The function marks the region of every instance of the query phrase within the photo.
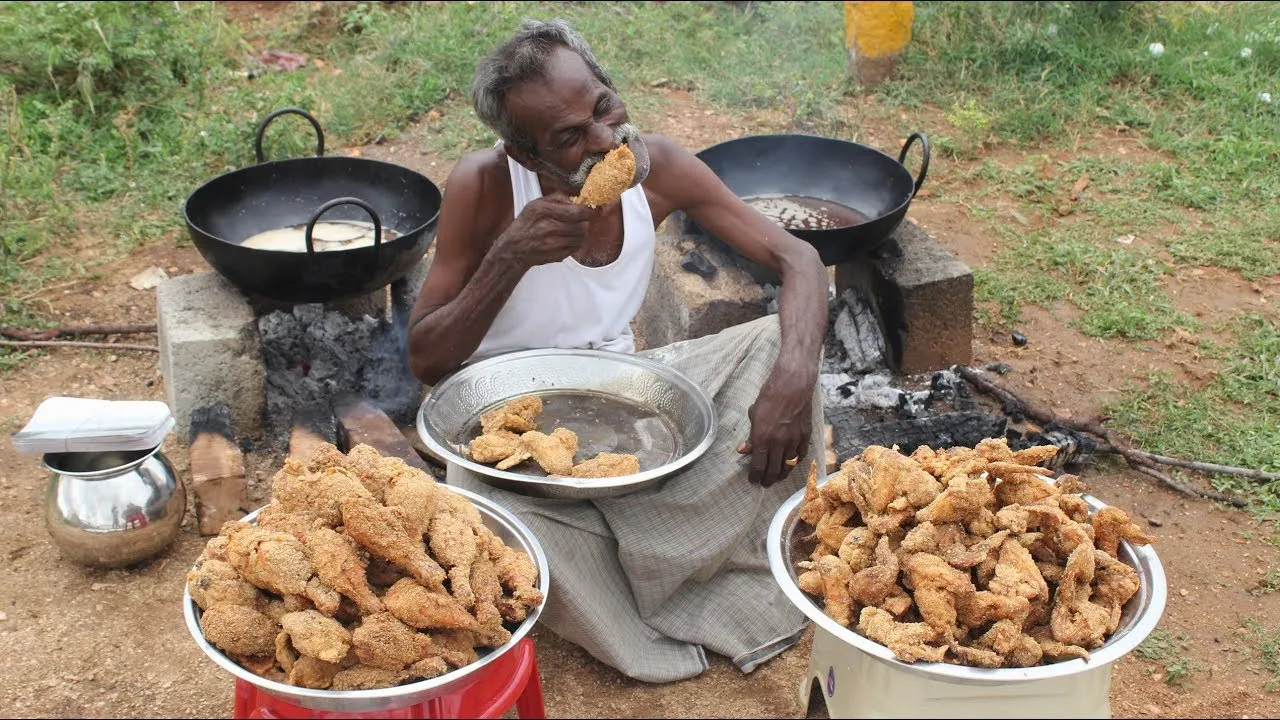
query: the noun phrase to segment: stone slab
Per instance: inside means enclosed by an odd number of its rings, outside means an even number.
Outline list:
[[[696,246],[718,269],[710,280],[681,268],[681,258],[695,245],[679,232],[683,220],[668,220],[660,229],[653,271],[647,295],[634,324],[638,343],[642,340],[645,348],[661,347],[675,342],[715,334],[726,328],[763,317],[766,313],[766,301],[762,287],[748,274],[717,248],[698,242]]]
[[[972,362],[973,307],[973,271],[912,222],[904,220],[883,249],[870,261],[855,261],[836,266],[837,293],[852,286],[868,289],[876,305],[895,371],[906,374],[925,373]]]
[[[160,361],[168,403],[176,419],[175,432],[181,437],[188,436],[192,412],[199,408],[225,404],[230,410],[232,424],[238,437],[256,437],[260,433],[265,405],[265,372],[259,349],[259,339],[252,307],[245,296],[217,273],[210,271],[171,279],[159,286],[156,295]]]

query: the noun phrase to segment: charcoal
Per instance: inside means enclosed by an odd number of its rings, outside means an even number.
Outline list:
[[[1014,345],[1020,347],[1025,346],[1028,341],[1026,335],[1019,331],[1014,331],[1011,335],[1011,339]]]
[[[297,305],[288,312],[276,311],[263,316],[258,321],[267,385],[266,433],[268,445],[275,451],[283,452],[287,446],[290,427],[296,410],[329,404],[339,394],[355,392],[371,402],[399,425],[411,424],[421,399],[422,387],[411,371],[407,355],[407,319],[398,313],[390,320],[367,316],[355,321],[340,313],[326,310],[320,305]]]
[[[681,266],[685,271],[694,273],[706,279],[710,279],[714,277],[718,270],[716,267],[707,257],[697,250],[692,250],[682,257]]]
[[[838,459],[844,460],[861,452],[871,445],[890,447],[897,444],[903,454],[909,454],[923,445],[938,449],[956,446],[974,446],[984,439],[1005,436],[1006,418],[978,411],[951,412],[928,417],[888,422],[869,423],[853,408],[837,408],[827,412],[827,422],[833,426],[833,445]]]

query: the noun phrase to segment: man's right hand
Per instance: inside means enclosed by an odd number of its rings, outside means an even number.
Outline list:
[[[494,248],[504,256],[526,267],[558,262],[562,261],[581,248],[587,239],[589,219],[594,211],[586,205],[576,205],[563,195],[553,194],[530,201],[515,219],[494,243]]]

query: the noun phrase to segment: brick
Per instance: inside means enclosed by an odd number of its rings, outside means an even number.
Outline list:
[[[184,437],[189,433],[192,412],[199,408],[223,404],[228,405],[232,425],[240,437],[255,437],[260,433],[265,405],[265,375],[253,310],[244,295],[215,272],[206,272],[170,279],[158,287],[156,297],[161,370],[164,378],[167,400],[176,420],[175,432]]]
[[[653,271],[647,295],[634,324],[638,344],[643,342],[643,348],[656,348],[680,341],[715,334],[727,328],[757,319],[765,315],[765,299],[762,287],[724,252],[704,242],[698,242],[697,247],[718,269],[710,280],[683,269],[679,263],[691,241],[675,229],[681,227],[680,221],[669,220],[660,230]]]
[[[904,221],[873,261],[853,261],[836,267],[837,292],[854,286],[869,289],[877,306],[894,370],[904,374],[925,373],[972,362],[973,275],[969,268],[911,221]]]

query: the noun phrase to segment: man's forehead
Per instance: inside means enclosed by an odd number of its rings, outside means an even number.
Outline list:
[[[585,111],[587,119],[600,91],[605,89],[584,61],[577,53],[566,47],[557,47],[548,59],[544,75],[530,79],[511,89],[506,96],[509,108],[522,119],[527,126],[554,129],[564,125],[571,125],[583,119],[574,116]],[[575,106],[584,105],[585,109]]]

